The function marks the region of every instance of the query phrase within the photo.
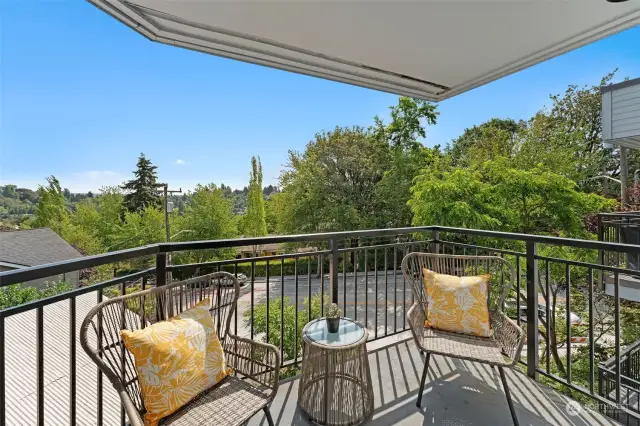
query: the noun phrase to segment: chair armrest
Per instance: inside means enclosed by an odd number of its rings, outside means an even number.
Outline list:
[[[122,389],[123,390],[118,390],[122,405],[129,420],[130,426],[144,426],[144,421],[132,400],[130,399],[129,395],[126,390]]]
[[[281,363],[279,350],[274,345],[258,342],[231,334],[227,334],[224,345],[224,350],[227,364],[237,372],[267,387],[272,390],[272,395],[276,394],[279,383],[279,374]]]
[[[407,319],[415,342],[418,347],[421,348],[423,347],[424,334],[424,330],[426,318],[426,313],[422,307],[419,303],[415,302],[412,306],[407,313]]]
[[[522,328],[517,325],[513,320],[509,318],[501,311],[496,311],[492,313],[491,319],[494,332],[494,338],[502,352],[512,360],[511,366],[518,362],[525,339],[525,334]]]

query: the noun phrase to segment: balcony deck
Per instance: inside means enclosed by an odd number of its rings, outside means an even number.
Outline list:
[[[489,367],[464,361],[448,359],[437,356],[433,357],[420,411],[415,405],[423,361],[413,343],[405,334],[370,343],[369,353],[375,401],[375,413],[370,425],[482,425],[500,426],[513,424],[497,371],[493,372]],[[507,374],[520,425],[542,425],[608,426],[620,424],[605,416],[584,407],[578,415],[569,415],[566,407],[570,399],[518,372],[510,371]],[[310,425],[297,408],[298,379],[282,381],[271,410],[276,425]],[[265,426],[264,416],[258,414],[249,422],[249,426]]]
[[[368,343],[375,402],[375,414],[371,425],[511,425],[511,418],[498,374],[486,366],[434,356],[420,411],[415,404],[423,360],[406,332]],[[35,326],[35,316],[32,310],[7,320],[7,349],[11,367],[7,371],[8,402],[7,407],[8,424],[36,424],[35,367],[35,338],[32,330]],[[586,409],[578,416],[570,416],[565,408],[569,399],[520,373],[508,371],[507,375],[519,420],[522,425],[588,425],[607,426],[620,424],[607,417]],[[46,424],[57,425],[69,424],[68,397],[69,373],[65,362],[68,356],[68,345],[63,344],[67,330],[57,325],[68,322],[67,302],[63,300],[44,309],[45,323],[45,402]],[[96,368],[77,344],[78,399],[78,424],[96,424]],[[282,381],[272,407],[273,418],[277,425],[309,425],[297,409],[298,379]],[[118,425],[120,418],[120,403],[111,386],[104,383],[104,425]],[[88,310],[95,304],[96,294],[92,292],[78,297],[77,323],[81,321]],[[252,426],[267,426],[263,416],[257,414],[248,424]]]

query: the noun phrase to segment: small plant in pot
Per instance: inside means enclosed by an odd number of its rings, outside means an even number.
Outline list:
[[[332,303],[326,312],[326,319],[328,331],[330,333],[337,333],[339,330],[340,318],[342,314],[341,310],[336,303]]]

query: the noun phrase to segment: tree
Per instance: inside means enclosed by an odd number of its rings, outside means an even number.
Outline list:
[[[147,159],[142,152],[137,160],[137,167],[134,172],[135,178],[125,183],[121,188],[126,191],[124,198],[124,206],[128,212],[140,212],[149,207],[154,207],[159,206],[161,201],[157,189],[157,181],[156,166],[152,165],[151,161]]]
[[[387,145],[372,136],[371,132],[359,127],[343,128],[337,127],[332,131],[317,134],[314,140],[308,143],[303,153],[289,151],[289,160],[286,170],[280,175],[280,186],[283,192],[277,195],[280,202],[278,226],[280,233],[336,231],[362,229],[376,226],[380,211],[376,194],[376,188],[388,168],[389,158]]]
[[[68,242],[90,255],[100,253],[121,247],[123,222],[121,217],[123,198],[122,190],[118,187],[103,187],[97,197],[87,198],[76,204],[75,210],[70,217],[70,224],[73,229],[67,234]]]
[[[520,132],[527,126],[524,122],[517,122],[511,119],[506,119],[494,118],[484,123],[466,129],[461,136],[453,140],[450,145],[446,147],[446,154],[451,157],[451,161],[454,166],[459,166],[464,167],[481,162],[494,156],[509,156],[518,140]]]
[[[435,125],[438,114],[437,106],[423,100],[406,97],[400,97],[397,105],[390,107],[391,122],[386,127],[378,117],[374,118],[375,125],[374,126],[376,137],[385,141],[391,147],[407,151],[412,149],[419,145],[418,138],[426,138],[426,130],[425,125]]]
[[[142,210],[134,212],[126,212],[123,223],[119,230],[119,233],[115,236],[116,244],[112,249],[120,249],[132,247],[137,247],[161,242],[165,241],[164,213],[153,206],[148,206]]]
[[[584,237],[586,233],[584,219],[589,214],[611,210],[615,203],[597,195],[581,193],[574,181],[539,166],[526,170],[510,167],[508,159],[500,158],[473,169],[456,168],[444,171],[427,171],[417,178],[412,190],[413,196],[409,203],[413,211],[415,225],[435,224],[500,230],[513,232],[555,234]]]
[[[242,221],[242,229],[245,237],[258,237],[267,235],[267,230],[265,210],[262,182],[262,166],[259,158],[253,157],[251,160],[252,170],[250,174],[250,178],[247,202],[247,211]],[[253,246],[253,253],[255,257],[257,250],[257,246]]]
[[[419,142],[419,138],[426,138],[426,126],[435,124],[438,113],[436,106],[425,101],[404,97],[400,97],[397,105],[390,107],[391,122],[386,126],[379,117],[374,117],[373,137],[383,144],[388,145],[389,155],[389,165],[377,187],[377,198],[381,206],[379,210],[380,219],[376,226],[387,227],[405,227],[411,224],[412,214],[407,204],[413,179],[421,170],[431,165],[441,154],[438,146],[432,149],[425,147]]]
[[[46,186],[39,186],[38,190],[39,200],[36,209],[34,226],[39,227],[48,227],[54,230],[61,236],[63,232],[63,227],[68,220],[68,212],[65,205],[65,200],[60,183],[55,176],[50,176],[46,178],[47,182]]]
[[[233,201],[225,197],[224,190],[213,184],[205,185],[198,185],[193,193],[189,193],[190,202],[186,204],[183,215],[179,217],[173,216],[172,228],[176,234],[180,230],[186,230],[178,237],[190,240],[210,240],[232,238],[238,236],[237,224],[232,211]],[[175,254],[173,263],[184,263],[201,262],[217,258],[225,258],[234,257],[235,250],[202,250]]]
[[[17,187],[16,185],[10,185],[10,184],[2,187],[2,191],[1,192],[3,197],[12,198],[14,199],[18,198]]]
[[[413,225],[436,225],[482,229],[499,229],[503,224],[500,207],[493,202],[491,185],[483,179],[482,174],[478,171],[460,168],[447,170],[441,172],[436,169],[427,171],[415,178],[415,184],[412,188],[412,197],[409,201],[409,205],[413,213]]]
[[[615,70],[601,78],[598,84],[580,87],[576,85],[570,85],[563,94],[551,95],[552,105],[550,110],[542,110],[537,114],[537,118],[544,116],[548,121],[548,134],[552,135],[559,134],[565,138],[564,145],[572,150],[572,155],[576,160],[577,181],[583,191],[605,191],[608,184],[606,180],[594,180],[589,178],[600,175],[606,175],[617,178],[620,174],[619,163],[619,149],[604,148],[602,141],[602,126],[601,119],[602,103],[601,88],[611,83],[616,76],[617,70]],[[640,150],[628,150],[629,171],[640,168]]]

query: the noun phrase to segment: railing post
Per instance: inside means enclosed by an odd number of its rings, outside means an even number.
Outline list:
[[[531,241],[527,241],[526,246],[526,258],[527,296],[527,375],[533,379],[537,379],[537,374],[536,370],[539,362],[538,319],[538,271],[537,248],[537,243]],[[517,297],[521,296],[518,293]]]
[[[167,284],[167,257],[166,253],[157,253],[156,256],[156,287],[163,286]]]
[[[604,227],[603,218],[601,214],[597,214],[597,229],[598,241],[605,241],[604,234]],[[606,290],[605,289],[604,278],[604,274],[602,269],[598,269],[598,276],[597,280],[599,284],[598,288],[602,291]],[[605,264],[605,252],[601,248],[598,252],[598,264],[603,265]]]
[[[0,426],[6,426],[6,377],[5,370],[6,366],[5,357],[6,356],[5,349],[5,317],[2,315],[0,315]]]
[[[330,259],[330,275],[329,279],[330,283],[330,288],[331,302],[338,304],[338,274],[339,260],[338,243],[335,238],[331,238],[329,242],[329,249],[331,250]]]
[[[432,230],[432,240],[435,241],[431,243],[431,250],[430,248],[431,253],[439,254],[440,248],[439,240],[440,236],[440,232],[436,230]]]

